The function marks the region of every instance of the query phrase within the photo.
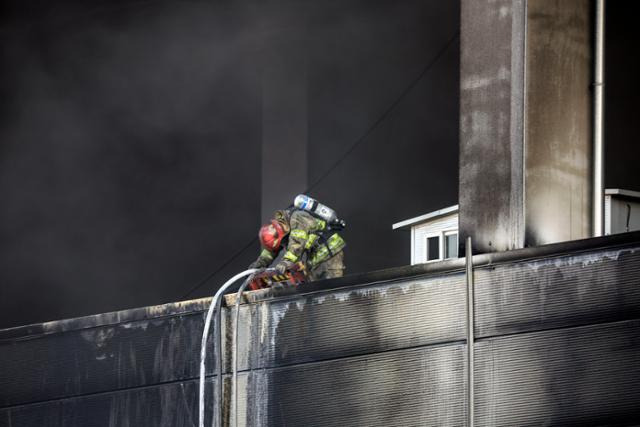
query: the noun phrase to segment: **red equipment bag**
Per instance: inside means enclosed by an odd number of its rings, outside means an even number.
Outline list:
[[[257,290],[271,287],[277,284],[288,284],[296,286],[306,281],[306,271],[304,266],[301,262],[297,262],[291,269],[287,270],[284,274],[280,274],[271,269],[268,269],[256,274],[248,287],[251,290]]]

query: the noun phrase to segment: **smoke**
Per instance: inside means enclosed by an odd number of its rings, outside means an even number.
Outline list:
[[[0,211],[2,302],[26,309],[22,313],[3,310],[2,325],[165,302],[180,298],[186,289],[233,249],[239,236],[254,235],[259,210],[260,80],[251,58],[257,47],[245,11],[237,8],[200,3],[149,2],[95,9],[77,4],[60,19],[54,11],[41,11],[40,21],[27,28],[16,25],[8,29],[12,39],[3,52],[5,99],[9,100],[1,131],[0,186],[3,201]],[[45,318],[31,309],[45,310]]]
[[[312,193],[335,207],[348,224],[345,234],[348,245],[346,256],[348,272],[366,271],[408,264],[410,259],[410,236],[407,232],[390,230],[393,223],[457,203],[459,46],[456,41],[390,113],[342,163]],[[361,137],[416,79],[459,28],[459,11],[457,2],[386,3],[380,2],[365,9],[359,4],[350,3],[351,11],[347,6],[323,27],[317,46],[310,50],[313,54],[310,87],[315,89],[310,117],[310,183],[314,182],[356,141]]]
[[[458,28],[458,2],[368,2],[132,1],[98,3],[14,4],[3,12],[0,151],[0,297],[0,327],[179,300],[196,283],[255,237],[260,218],[262,111],[262,60],[270,35],[289,25],[291,34],[304,33],[308,81],[308,143],[309,183],[322,174],[378,118]],[[391,223],[456,203],[457,188],[458,46],[451,48],[382,125],[312,192],[348,220],[348,273],[409,263],[409,237],[391,230]],[[257,245],[244,253],[191,296],[207,295],[228,276],[246,266],[257,254]]]

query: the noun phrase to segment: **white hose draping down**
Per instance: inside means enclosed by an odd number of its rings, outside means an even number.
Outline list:
[[[249,269],[234,276],[226,282],[216,293],[213,298],[206,317],[202,338],[201,347],[200,377],[199,380],[199,427],[204,427],[204,414],[205,382],[205,372],[206,350],[207,341],[211,320],[216,307],[220,306],[222,296],[227,289],[240,278],[253,274],[260,269]],[[214,342],[214,348],[221,344],[218,342]],[[216,363],[220,366],[222,360],[217,360]],[[213,409],[215,419],[215,406]],[[217,379],[221,382],[221,377]],[[217,322],[221,322],[219,318]]]

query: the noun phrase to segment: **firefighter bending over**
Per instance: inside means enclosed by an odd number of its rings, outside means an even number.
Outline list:
[[[256,261],[251,264],[248,268],[265,268],[269,267],[281,251],[285,251],[280,261],[275,265],[275,269],[281,274],[291,268],[299,261],[303,263],[311,281],[338,277],[342,277],[344,273],[344,254],[343,250],[346,245],[345,240],[337,233],[345,227],[344,221],[338,219],[333,210],[304,195],[298,195],[295,200],[293,205],[286,209],[276,211],[270,223],[262,226],[259,232],[259,239],[262,247],[262,251]]]

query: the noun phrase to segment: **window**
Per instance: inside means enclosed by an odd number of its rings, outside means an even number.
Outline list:
[[[433,236],[431,237],[427,237],[427,261],[431,261],[440,259],[440,236]]]
[[[449,259],[458,258],[458,230],[452,229],[443,231],[430,233],[425,236],[425,242],[424,257],[421,262],[430,262],[445,259]]]
[[[445,244],[444,253],[444,259],[457,258],[458,256],[458,235],[456,231],[449,232],[444,232],[444,246]]]

